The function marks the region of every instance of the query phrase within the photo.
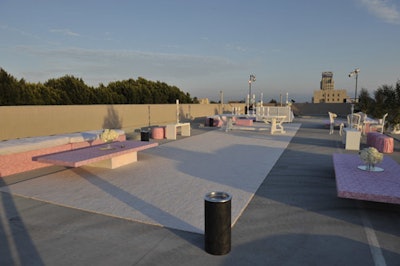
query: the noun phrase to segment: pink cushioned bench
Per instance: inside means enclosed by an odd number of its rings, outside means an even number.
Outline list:
[[[78,167],[86,165],[113,169],[137,161],[137,152],[150,148],[155,147],[159,144],[139,141],[124,141],[122,142],[114,142],[110,144],[111,149],[106,149],[108,144],[103,144],[62,152],[39,156],[34,157],[33,160],[44,163],[69,167]]]
[[[400,165],[388,156],[384,156],[383,161],[378,166],[385,170],[382,172],[370,172],[361,170],[356,167],[364,164],[361,160],[358,155],[348,154],[333,154],[333,160],[336,179],[337,191],[338,197],[370,201],[400,204],[400,180],[399,176],[400,170]]]
[[[93,130],[95,131],[90,131],[66,134],[49,136],[32,137],[8,140],[0,142],[0,177],[8,176],[34,170],[50,166],[49,164],[33,161],[32,158],[36,156],[75,149],[103,143],[99,138],[99,135],[103,130]],[[118,141],[125,141],[126,139],[125,132],[122,130],[115,130],[119,134]]]

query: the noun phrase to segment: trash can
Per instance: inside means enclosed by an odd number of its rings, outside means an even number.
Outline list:
[[[215,255],[223,255],[229,253],[231,248],[231,195],[225,192],[211,192],[206,194],[204,199],[205,201],[205,248],[206,252]]]
[[[150,132],[148,131],[141,131],[141,141],[149,141],[150,137]]]
[[[209,127],[213,127],[214,125],[214,119],[213,118],[209,118]]]

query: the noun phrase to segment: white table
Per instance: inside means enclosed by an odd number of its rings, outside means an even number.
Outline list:
[[[345,149],[348,150],[358,150],[360,149],[361,131],[358,130],[353,128],[345,128],[343,129],[344,133],[342,136],[342,143],[345,144]]]
[[[271,134],[278,133],[286,133],[282,124],[286,118],[288,116],[284,115],[277,115],[275,116],[267,116],[262,118],[263,121],[268,124],[271,123]]]
[[[170,124],[166,125],[166,139],[171,139],[175,140],[177,135],[177,129],[180,128],[181,130],[181,135],[184,136],[190,136],[190,123],[178,123],[174,124]]]

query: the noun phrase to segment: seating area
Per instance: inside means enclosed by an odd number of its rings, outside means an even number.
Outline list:
[[[347,121],[346,125],[343,123],[340,124],[339,133],[342,137],[342,141],[346,150],[360,150],[360,145],[361,137],[365,135],[367,136],[366,143],[368,146],[375,147],[379,152],[386,153],[393,153],[394,147],[394,141],[392,137],[384,134],[385,123],[388,112],[381,119],[377,120],[369,118],[365,113],[359,112],[360,113],[351,114],[347,115]],[[329,135],[334,133],[335,124],[337,123],[336,118],[336,113],[328,112],[329,118]]]
[[[313,265],[320,263],[323,254],[323,263],[329,265],[380,265],[377,261],[396,266],[400,258],[398,246],[400,234],[398,223],[400,211],[400,204],[383,195],[378,198],[362,199],[357,191],[344,189],[338,194],[332,153],[351,154],[351,160],[342,156],[343,166],[358,159],[358,151],[346,151],[341,148],[341,139],[338,134],[328,135],[326,128],[321,128],[324,118],[302,117],[286,127],[287,134],[270,135],[258,131],[225,133],[220,130],[192,126],[191,137],[169,142],[145,151],[138,162],[112,170],[97,168],[75,168],[52,171],[41,170],[14,181],[12,177],[2,178],[0,213],[5,239],[0,258],[6,266],[21,262],[36,264],[78,263],[83,264],[161,264],[165,265],[194,263],[216,265],[254,262],[258,265],[270,264]],[[218,189],[232,194],[232,219],[233,227],[232,250],[227,256],[211,256],[204,251],[204,235],[197,232],[203,229],[204,193]],[[400,191],[398,179],[387,179],[386,174],[393,173],[396,178],[398,170],[391,171],[383,161],[382,167],[386,170],[368,177],[360,170],[359,183],[352,182],[354,187],[380,183],[395,191]],[[399,164],[400,160],[400,141],[394,140],[394,153],[385,156]],[[365,146],[366,136],[361,136],[361,147]],[[246,207],[237,210],[239,203],[246,202]],[[293,127],[300,123],[300,127],[294,135]],[[255,176],[260,178],[258,184],[253,185]],[[121,254],[109,259],[109,254]],[[362,161],[356,161],[352,166],[357,166]],[[277,147],[283,152],[277,154]],[[133,252],[120,252],[127,249]],[[293,134],[290,140],[288,134]]]
[[[9,140],[0,142],[0,177],[11,175],[37,169],[43,168],[49,166],[49,164],[33,161],[32,158],[36,156],[65,151],[86,147],[103,143],[99,136],[103,130],[96,130],[94,131],[90,131],[59,135],[24,138]],[[118,141],[125,141],[126,139],[125,132],[122,130],[114,130],[119,134]]]
[[[3,177],[39,169],[50,166],[51,163],[40,160],[33,160],[33,158],[40,158],[40,156],[79,149],[104,143],[99,137],[103,130],[91,130],[93,131],[78,132],[74,133],[46,136],[19,138],[0,142],[0,178]],[[151,136],[153,139],[160,140],[165,138],[170,139],[176,139],[177,132],[184,136],[190,136],[190,123],[179,123],[177,124],[171,124],[164,127],[159,126],[151,128]],[[126,141],[126,136],[123,130],[114,129],[119,135],[117,141]],[[150,132],[146,134],[149,136]]]

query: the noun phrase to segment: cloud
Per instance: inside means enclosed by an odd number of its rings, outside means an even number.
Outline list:
[[[396,24],[400,24],[400,13],[398,10],[396,5],[390,2],[392,1],[389,0],[360,0],[360,3],[366,7],[370,13],[388,23]]]
[[[73,36],[76,37],[81,35],[68,29],[51,29],[50,32],[54,33],[58,33],[69,36]]]
[[[35,35],[29,32],[27,32],[19,28],[8,26],[10,25],[0,25],[0,30],[2,30],[19,34],[19,35],[31,38],[38,40],[42,40],[41,39],[38,35]]]
[[[237,51],[240,52],[246,52],[247,50],[247,48],[237,45],[229,44],[227,44],[225,45],[226,49],[231,50]]]
[[[70,74],[82,77],[85,81],[94,85],[100,83],[107,83],[113,80],[125,79],[133,75],[151,79],[158,79],[167,81],[172,80],[178,80],[202,77],[203,78],[220,74],[227,70],[239,69],[241,65],[224,57],[214,56],[204,56],[188,54],[161,53],[131,50],[120,50],[88,49],[73,47],[63,47],[51,49],[35,46],[15,46],[20,54],[27,54],[36,58],[38,63],[48,77],[56,77],[61,75]]]

